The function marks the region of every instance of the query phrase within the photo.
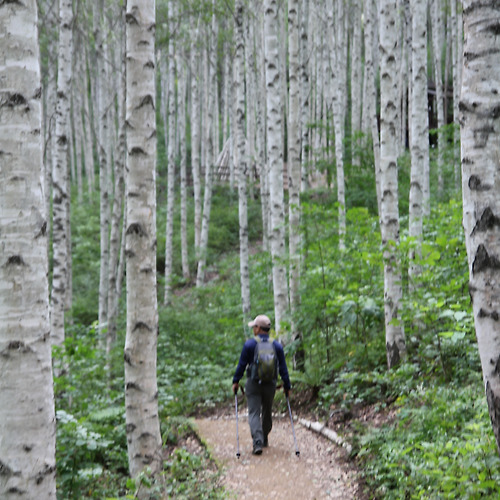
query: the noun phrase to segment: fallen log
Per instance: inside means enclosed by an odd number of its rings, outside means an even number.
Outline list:
[[[319,422],[312,422],[305,419],[299,419],[299,423],[306,428],[313,431],[318,433],[331,441],[344,448],[350,454],[352,450],[352,446],[341,437],[334,431],[330,429],[323,424]]]

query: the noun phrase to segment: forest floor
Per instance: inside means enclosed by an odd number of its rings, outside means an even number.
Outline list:
[[[238,416],[239,446],[240,458],[237,457],[236,418],[233,404],[232,413],[227,409],[214,415],[195,419],[198,436],[207,447],[221,470],[221,485],[238,500],[253,499],[284,499],[297,498],[303,500],[336,499],[342,500],[353,499],[359,500],[365,498],[359,478],[359,473],[348,459],[345,449],[314,432],[306,429],[294,418],[294,429],[299,453],[297,457],[289,414],[276,414],[273,418],[273,429],[269,436],[269,447],[265,448],[261,456],[252,455],[252,440],[249,432],[247,407],[243,404]]]

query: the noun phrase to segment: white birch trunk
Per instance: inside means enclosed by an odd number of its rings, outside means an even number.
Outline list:
[[[233,72],[233,83],[235,95],[236,117],[236,128],[233,132],[236,136],[235,165],[237,169],[238,177],[239,227],[240,261],[240,280],[243,318],[249,318],[251,309],[250,295],[248,228],[247,187],[248,165],[245,144],[245,117],[244,64],[244,28],[243,24],[244,14],[244,7],[243,0],[236,0],[235,5],[235,52]]]
[[[289,246],[290,264],[289,268],[290,282],[290,305],[292,316],[292,320],[300,305],[300,244],[301,240],[300,227],[301,162],[300,158],[301,148],[301,117],[299,108],[301,98],[299,32],[299,0],[289,0],[288,5],[289,88],[288,150],[288,160],[289,218]],[[296,328],[292,327],[292,334],[295,339],[298,335]]]
[[[59,13],[60,21],[58,59],[57,94],[58,95],[56,113],[54,161],[52,180],[53,184],[53,269],[51,303],[51,333],[52,343],[59,346],[63,344],[65,335],[64,330],[64,312],[66,303],[68,262],[68,216],[67,211],[70,194],[69,185],[69,175],[68,154],[70,118],[70,96],[72,76],[72,27],[73,23],[72,2],[68,0],[61,0]]]
[[[444,28],[442,15],[443,13],[443,5],[441,0],[431,0],[432,38],[433,50],[434,73],[436,92],[436,104],[437,118],[438,138],[437,181],[438,196],[442,195],[444,188],[444,180],[443,176],[444,158],[445,140],[443,130],[445,123],[445,104],[443,88],[442,67],[442,48],[444,44]]]
[[[0,229],[2,236],[0,262],[0,498],[7,500],[56,499],[55,433],[55,417],[51,357],[48,278],[48,250],[47,215],[44,194],[40,61],[37,24],[38,20],[36,1],[32,0],[22,3],[2,3],[0,7],[0,149]]]
[[[164,305],[170,305],[171,301],[172,282],[174,221],[175,195],[175,171],[176,149],[176,97],[175,93],[176,79],[176,49],[173,35],[169,38],[168,51],[168,72],[167,81],[162,83],[168,85],[167,96],[166,103],[162,104],[168,108],[167,123],[167,162],[168,166],[167,171],[167,202],[165,252],[165,276]],[[173,23],[175,18],[175,11],[174,2],[170,0],[168,6],[169,26],[172,32],[174,31]]]
[[[214,11],[211,27],[209,31],[209,39],[207,59],[206,78],[206,113],[204,117],[205,131],[205,186],[203,202],[203,210],[197,273],[196,286],[199,287],[204,284],[206,269],[209,230],[212,196],[214,161],[214,137],[213,130],[216,125],[214,118],[215,102],[216,60],[216,49],[217,45],[216,28],[216,17]]]
[[[499,453],[500,453],[500,325],[498,320],[500,307],[500,246],[499,229],[500,199],[498,195],[498,164],[500,155],[499,140],[500,121],[498,110],[498,90],[500,83],[500,41],[498,37],[499,10],[497,5],[464,0],[464,29],[465,35],[463,76],[460,106],[462,178],[463,200],[463,219],[470,277],[469,290],[472,299],[475,327],[490,417]]]
[[[190,61],[191,71],[191,113],[190,118],[191,140],[191,168],[193,180],[194,216],[194,231],[195,249],[197,255],[200,244],[202,209],[200,170],[200,116],[201,112],[200,105],[199,72],[200,67],[198,46],[199,40],[199,27],[197,26],[191,45]]]
[[[460,14],[460,0],[450,0],[451,19],[452,55],[453,87],[453,123],[459,123],[459,105],[462,82],[461,74],[462,68],[462,56],[463,52],[462,45],[462,22]],[[458,189],[460,185],[459,147],[460,143],[459,138],[455,133],[454,137],[455,183]]]
[[[258,97],[257,104],[257,153],[259,168],[261,205],[263,232],[263,239],[262,246],[265,251],[269,251],[270,247],[270,217],[269,194],[269,181],[267,157],[266,124],[266,86],[264,45],[263,18],[262,14],[255,16],[256,50],[256,56],[255,69],[257,73],[257,86],[259,90],[257,93]]]
[[[329,0],[327,6],[328,32],[330,33],[329,42],[330,42],[329,51],[331,55],[332,81],[332,103],[335,143],[336,172],[337,176],[338,225],[339,243],[339,250],[345,249],[346,218],[345,203],[344,155],[344,143],[345,132],[344,127],[346,107],[347,86],[346,85],[346,44],[345,15],[342,3],[337,4],[337,17],[334,16],[334,7],[333,0]]]
[[[411,0],[412,28],[412,66],[410,140],[411,167],[410,180],[409,209],[409,235],[413,240],[413,245],[410,251],[409,260],[409,267],[410,289],[413,285],[412,280],[417,277],[420,272],[420,267],[415,261],[421,253],[421,247],[423,232],[424,205],[426,201],[424,196],[426,183],[425,176],[426,167],[428,176],[429,154],[429,133],[427,95],[427,1],[417,0]]]
[[[351,63],[351,130],[351,134],[354,138],[362,129],[362,111],[363,103],[362,99],[363,95],[362,92],[363,70],[361,57],[362,47],[362,41],[361,30],[363,21],[361,14],[361,0],[351,0],[352,32]],[[359,156],[355,155],[353,159],[354,164],[359,164]]]
[[[300,11],[300,86],[301,93],[300,112],[301,123],[300,125],[301,131],[301,192],[308,188],[308,182],[307,175],[309,154],[308,153],[310,137],[309,128],[310,102],[310,97],[311,91],[309,78],[310,72],[310,55],[308,27],[309,13],[309,4],[308,0],[301,0]]]
[[[155,0],[129,0],[126,9],[126,38],[127,42],[126,61],[127,169],[126,175],[127,205],[126,257],[127,307],[127,324],[124,354],[125,364],[125,396],[127,440],[130,475],[135,477],[148,466],[154,474],[162,469],[161,440],[158,411],[156,368],[158,322],[157,309],[156,260],[156,182],[155,176],[156,158],[155,84]]]
[[[82,113],[83,105],[82,101],[83,91],[81,87],[82,82],[81,78],[78,83],[72,87],[72,92],[74,137],[75,159],[77,182],[77,189],[78,201],[80,204],[83,200],[83,126]],[[73,72],[79,75],[83,74],[83,68],[82,47],[80,46],[75,50],[74,55],[75,59]],[[82,43],[80,39],[79,41],[80,45]]]
[[[102,0],[94,14],[98,17],[94,21],[98,28],[95,34],[95,41],[97,54],[96,71],[97,103],[94,109],[97,120],[97,145],[99,164],[100,223],[100,264],[98,317],[99,341],[104,347],[104,330],[107,326],[108,315],[109,263],[109,235],[110,213],[110,166],[107,153],[107,145],[109,140],[108,107],[108,72],[107,43],[106,36],[102,32],[103,28],[107,25],[103,10]]]
[[[109,285],[108,296],[108,326],[106,338],[106,357],[109,362],[112,347],[116,339],[117,328],[118,306],[120,291],[121,277],[119,277],[119,258],[122,246],[124,242],[121,236],[123,223],[122,218],[124,203],[126,147],[125,126],[126,115],[125,110],[126,79],[125,74],[126,69],[125,58],[125,30],[124,7],[117,2],[114,6],[116,19],[119,20],[117,30],[118,39],[117,56],[115,60],[116,67],[121,69],[117,72],[116,86],[117,92],[118,120],[118,134],[114,158],[114,195],[112,204],[110,237],[109,246],[109,274],[108,281]]]
[[[270,242],[272,259],[275,323],[277,335],[281,330],[281,323],[285,318],[288,307],[288,293],[285,258],[284,209],[283,174],[283,150],[281,138],[282,123],[281,88],[281,77],[279,69],[279,61],[278,24],[277,20],[278,12],[278,0],[264,0],[264,24],[266,75],[267,127],[269,177],[270,207],[271,215]]]
[[[399,221],[397,168],[399,119],[397,58],[398,36],[397,32],[394,28],[397,24],[396,0],[381,0],[379,13],[380,43],[381,128],[380,135],[381,199],[381,211],[380,218],[382,242],[384,249],[384,290],[387,363],[389,368],[396,366],[405,357],[406,347],[403,327],[400,317],[400,311],[402,296],[401,274],[398,255],[399,249]]]
[[[87,75],[88,59],[87,50],[85,47],[85,63],[84,72],[85,76],[84,81],[83,103],[84,109],[84,141],[85,169],[87,180],[87,187],[89,196],[93,193],[95,185],[95,164],[93,150],[92,118],[89,104]]]
[[[398,155],[402,154],[407,148],[407,140],[411,143],[411,137],[406,137],[411,135],[411,131],[408,125],[408,118],[411,114],[411,74],[412,70],[411,63],[412,32],[411,25],[411,15],[410,0],[398,0],[401,11],[401,35],[399,39],[401,42],[399,73],[399,104],[401,110],[399,124],[400,125],[398,147]]]
[[[179,70],[178,83],[179,88],[178,93],[178,114],[180,145],[180,219],[181,241],[181,261],[183,278],[188,281],[190,277],[188,246],[187,209],[187,145],[186,122],[187,78],[187,69],[180,57],[178,66]]]
[[[375,82],[375,58],[376,46],[375,25],[377,19],[374,0],[365,0],[364,13],[365,24],[364,28],[365,44],[365,66],[366,96],[364,115],[370,132],[373,146],[375,176],[378,214],[381,215],[380,168],[380,145],[377,115],[377,88]]]
[[[43,155],[44,161],[44,192],[47,214],[51,214],[52,172],[54,161],[53,157],[55,146],[54,140],[55,132],[55,124],[57,100],[57,54],[58,50],[57,31],[57,6],[51,4],[50,0],[47,0],[47,4],[45,7],[45,24],[47,35],[47,41],[48,45],[47,50],[48,55],[47,66],[47,83],[43,86],[44,98],[43,113],[44,111],[44,142],[45,146]],[[52,227],[52,222],[49,216],[47,219],[47,233],[51,235]]]

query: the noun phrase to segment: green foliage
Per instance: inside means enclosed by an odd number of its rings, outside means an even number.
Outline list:
[[[490,424],[484,395],[478,376],[473,385],[459,387],[424,387],[422,383],[410,393],[398,400],[397,418],[393,424],[371,429],[361,438],[359,456],[362,461],[369,490],[374,498],[394,499],[407,498],[418,499],[451,498],[498,498],[500,491],[500,462]]]
[[[317,411],[323,418],[336,408],[352,411],[365,407],[393,416],[389,423],[378,427],[358,426],[353,436],[354,454],[364,472],[372,498],[492,498],[498,497],[498,458],[479,377],[480,370],[467,287],[467,265],[461,223],[461,204],[453,199],[450,183],[446,184],[440,204],[432,207],[431,216],[424,221],[424,237],[421,245],[408,236],[406,220],[409,184],[409,158],[400,158],[401,242],[399,249],[404,290],[401,316],[407,340],[408,360],[396,369],[387,372],[385,351],[383,263],[370,154],[365,154],[362,136],[349,147],[354,161],[345,167],[348,180],[346,249],[339,250],[337,196],[327,188],[302,195],[302,243],[301,304],[294,316],[285,318],[285,337],[292,323],[297,326],[302,338],[286,342],[285,349],[288,361],[303,352],[303,361],[291,374],[295,393],[306,387],[312,387]],[[57,457],[59,498],[132,498],[146,485],[154,499],[166,494],[173,498],[223,498],[223,493],[215,488],[216,477],[207,454],[192,454],[182,443],[193,430],[186,416],[209,410],[231,398],[231,380],[242,345],[249,333],[241,307],[239,274],[237,196],[226,187],[215,186],[208,251],[208,284],[195,290],[180,277],[179,212],[176,208],[174,226],[174,295],[171,307],[159,307],[158,368],[158,397],[163,441],[166,448],[178,447],[166,460],[164,474],[154,479],[146,470],[136,481],[127,480],[128,472],[124,423],[123,372],[124,314],[121,318],[117,341],[108,366],[96,332],[99,267],[99,230],[98,203],[90,201],[72,210],[73,232],[74,307],[64,350],[55,350],[55,364],[68,369],[55,379],[58,426]],[[270,254],[259,250],[261,223],[259,200],[249,199],[249,225],[252,248],[250,267],[252,314],[264,313],[273,318],[272,264]],[[158,278],[162,297],[165,213],[164,185],[159,181],[158,226]],[[410,250],[417,249],[417,273],[408,278]],[[189,223],[190,266],[194,273],[193,230]],[[443,169],[447,178],[453,178],[451,162]],[[188,221],[193,219],[193,205],[189,202]],[[275,404],[285,404],[279,395]],[[437,189],[434,176],[430,188]]]
[[[98,348],[95,328],[67,327],[64,349],[54,349],[54,365],[67,368],[60,375],[55,377],[55,386],[57,427],[56,457],[58,498],[64,499],[77,498],[104,498],[109,491],[115,491],[119,489],[128,470],[123,395],[123,377],[120,372],[114,373],[111,379],[105,369],[104,351]]]
[[[100,232],[99,203],[98,199],[90,200],[86,199],[82,204],[73,203],[71,211],[71,224],[72,232],[71,236],[73,279],[73,301],[71,315],[74,322],[84,325],[90,325],[97,319],[98,311],[98,302],[100,254],[99,236]]]

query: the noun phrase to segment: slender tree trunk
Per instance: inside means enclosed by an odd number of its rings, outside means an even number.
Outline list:
[[[285,258],[284,209],[283,174],[283,159],[282,134],[281,77],[279,69],[278,38],[278,0],[264,0],[264,23],[266,74],[267,128],[269,175],[269,182],[271,203],[270,207],[271,213],[270,241],[272,258],[275,319],[276,330],[279,335],[282,327],[281,323],[285,318],[288,307],[288,295]]]
[[[300,337],[294,317],[300,306],[300,252],[301,248],[300,219],[301,163],[300,157],[301,149],[301,117],[299,108],[300,104],[300,71],[299,28],[299,0],[289,0],[288,6],[289,86],[288,150],[288,160],[289,218],[290,290],[290,306],[292,317],[292,334],[294,339]]]
[[[0,5],[0,51],[3,61],[0,67],[0,175],[0,226],[2,230],[0,262],[0,458],[0,498],[7,500],[56,499],[55,435],[55,416],[51,358],[48,277],[48,250],[47,216],[43,182],[43,151],[40,62],[37,22],[38,18],[36,1],[30,0],[22,3],[4,3]]]
[[[214,137],[213,130],[217,125],[214,119],[215,101],[216,97],[215,93],[216,71],[216,53],[217,39],[216,32],[217,24],[215,10],[212,16],[212,22],[209,34],[209,42],[207,58],[206,99],[207,106],[204,119],[205,127],[205,187],[203,203],[202,227],[201,229],[196,286],[202,286],[205,279],[210,218],[212,198],[214,160]]]
[[[243,0],[235,0],[235,45],[236,49],[234,61],[233,76],[233,82],[235,94],[236,116],[236,149],[235,154],[238,178],[239,222],[240,264],[240,277],[243,318],[248,318],[251,310],[250,295],[248,232],[247,187],[248,166],[245,144],[245,117],[244,66],[244,7]]]
[[[43,87],[44,95],[44,136],[45,140],[44,145],[44,193],[46,205],[46,213],[51,214],[52,173],[54,162],[53,156],[55,149],[55,142],[54,144],[57,98],[57,61],[58,45],[57,28],[58,4],[50,0],[46,0],[45,9],[45,31],[48,45],[47,48],[48,57],[47,62],[47,72],[46,83]],[[51,235],[52,227],[51,217],[47,217],[47,233]]]
[[[127,43],[126,60],[127,170],[126,174],[127,206],[126,254],[127,306],[127,327],[124,353],[125,367],[125,398],[127,439],[130,475],[135,478],[148,466],[154,474],[162,469],[161,441],[158,411],[156,368],[157,364],[157,338],[158,332],[156,266],[156,185],[155,177],[156,155],[155,85],[155,0],[128,0],[126,8],[126,37]]]
[[[167,102],[163,104],[168,107],[167,140],[167,161],[168,165],[167,176],[167,202],[165,252],[165,276],[164,305],[170,305],[171,301],[173,260],[174,213],[175,203],[175,181],[176,137],[176,49],[173,35],[169,40],[168,49],[168,74],[167,81],[163,83],[168,85],[167,98]],[[172,33],[174,30],[173,24],[175,17],[175,12],[174,1],[170,0],[168,4],[169,15],[169,26]]]
[[[437,169],[438,179],[437,183],[438,195],[440,198],[444,189],[444,179],[443,174],[445,141],[443,129],[445,122],[442,69],[442,53],[444,42],[444,29],[442,16],[443,12],[443,6],[441,0],[431,0],[432,34],[434,71],[436,92],[436,105],[437,117],[438,139],[438,150]]]
[[[333,0],[330,0],[327,5],[328,32],[330,33],[330,44],[329,51],[331,54],[332,77],[333,85],[332,103],[334,130],[335,136],[335,151],[337,183],[338,218],[339,250],[345,249],[346,218],[345,201],[344,156],[344,143],[345,131],[344,127],[346,107],[347,86],[346,85],[346,45],[345,14],[342,3],[337,3],[337,16],[334,16],[334,5]]]
[[[187,80],[187,68],[180,56],[178,65],[179,71],[178,84],[179,86],[177,104],[179,116],[178,119],[179,123],[180,147],[180,219],[181,241],[181,261],[183,278],[186,280],[190,279],[188,244],[187,209],[187,144],[186,121]]]
[[[263,239],[262,246],[265,251],[269,251],[270,247],[269,239],[270,227],[269,188],[269,181],[267,157],[266,124],[266,90],[265,67],[264,42],[263,21],[263,15],[259,14],[255,16],[256,22],[256,38],[255,42],[256,48],[256,54],[255,69],[257,73],[257,87],[261,90],[257,94],[257,153],[259,169],[261,206],[263,231]]]
[[[411,0],[412,18],[412,68],[410,137],[411,141],[411,173],[409,211],[409,234],[413,241],[413,245],[410,251],[409,275],[410,281],[410,289],[413,285],[411,281],[420,274],[420,266],[415,262],[421,253],[421,247],[423,235],[423,223],[425,198],[424,197],[426,180],[425,179],[426,164],[429,165],[429,135],[427,93],[427,1],[417,0]]]
[[[108,364],[110,359],[111,349],[116,339],[117,327],[118,307],[120,292],[118,285],[121,281],[119,274],[119,257],[124,241],[121,237],[123,223],[122,218],[124,203],[126,147],[125,126],[126,115],[125,108],[126,81],[125,46],[125,30],[124,7],[117,2],[114,6],[116,19],[118,19],[118,37],[119,45],[117,49],[118,55],[116,63],[119,69],[116,82],[118,113],[118,135],[114,158],[115,171],[114,176],[114,193],[111,217],[110,244],[108,306],[108,326],[106,340],[106,349]]]
[[[460,11],[461,0],[450,0],[452,35],[452,60],[453,82],[453,123],[459,123],[459,105],[462,82],[462,56],[463,52],[462,45],[462,21]],[[460,185],[460,176],[459,153],[460,142],[457,134],[454,134],[454,147],[455,183],[458,189]]]
[[[380,170],[380,145],[377,115],[377,88],[375,82],[375,55],[376,49],[374,25],[377,19],[374,0],[365,0],[364,14],[365,24],[364,28],[365,44],[365,62],[366,98],[364,112],[371,136],[373,147],[375,176],[377,199],[377,206],[379,217],[381,213]]]
[[[397,171],[399,118],[398,113],[398,84],[397,57],[398,35],[394,28],[397,24],[397,16],[396,0],[381,0],[379,13],[380,25],[380,47],[381,61],[380,66],[381,82],[381,128],[380,135],[381,199],[381,212],[380,216],[382,243],[384,247],[384,283],[386,346],[388,368],[394,367],[405,357],[406,347],[403,327],[400,317],[400,311],[402,296],[401,273],[398,254],[399,250],[399,229],[398,184]]]
[[[499,14],[499,7],[495,4],[464,0],[464,27],[465,35],[463,76],[460,105],[463,206],[463,217],[470,278],[469,290],[472,300],[475,326],[489,412],[499,454],[500,450],[500,381],[498,374],[500,363],[500,325],[498,319],[500,307],[500,241],[498,237],[500,214],[500,200],[498,196],[498,150],[500,123],[498,111],[498,88],[500,84],[500,42],[497,31]]]
[[[310,83],[310,55],[308,27],[309,13],[309,0],[301,0],[300,11],[300,85],[301,93],[300,97],[301,137],[301,192],[308,188],[308,184],[307,173],[308,167],[310,132],[309,122],[310,108],[310,96],[311,92]]]
[[[354,140],[353,143],[354,147],[359,147],[356,137],[362,129],[362,109],[363,105],[362,98],[363,97],[362,90],[363,72],[361,54],[362,56],[362,37],[361,30],[363,22],[361,14],[361,10],[362,0],[351,0],[352,33],[351,62],[351,120],[351,134]],[[353,155],[353,162],[359,165],[359,154]]]
[[[90,110],[88,92],[88,79],[87,75],[88,59],[87,50],[85,47],[85,64],[83,74],[84,75],[83,82],[83,95],[84,117],[85,122],[84,129],[85,159],[85,168],[87,179],[87,187],[89,196],[91,196],[94,190],[95,184],[95,165],[93,149],[92,119]]]
[[[51,308],[51,327],[52,343],[61,346],[65,339],[64,322],[64,312],[66,303],[68,262],[68,216],[67,212],[70,193],[69,188],[69,176],[68,153],[70,118],[70,97],[72,78],[72,29],[73,23],[72,2],[68,0],[61,0],[59,16],[60,20],[58,62],[56,125],[53,176],[53,265]]]
[[[193,181],[194,213],[194,228],[195,252],[197,256],[200,244],[201,222],[202,215],[200,169],[200,100],[199,77],[199,55],[198,46],[199,30],[198,25],[191,44],[190,62],[191,70],[191,113],[190,118],[191,140],[191,166]]]
[[[107,326],[108,317],[109,263],[109,235],[110,213],[110,166],[107,151],[108,142],[110,138],[108,118],[109,114],[108,105],[109,98],[107,90],[108,78],[107,38],[102,32],[103,28],[107,27],[106,18],[104,14],[103,0],[99,0],[97,11],[93,11],[98,18],[93,21],[96,23],[95,40],[97,55],[96,81],[97,93],[96,114],[97,118],[97,143],[99,163],[100,220],[100,266],[99,289],[99,309],[98,313],[99,329],[99,338],[101,345],[105,346],[104,330]]]

